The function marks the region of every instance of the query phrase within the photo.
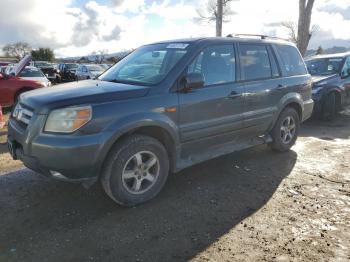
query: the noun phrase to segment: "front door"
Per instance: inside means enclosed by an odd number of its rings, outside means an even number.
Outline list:
[[[204,48],[188,67],[187,73],[201,73],[205,79],[204,87],[192,90],[185,93],[179,93],[180,112],[179,117],[180,132],[182,143],[195,144],[192,148],[196,148],[197,150],[208,149],[210,146],[225,143],[237,136],[237,131],[243,128],[244,96],[243,98],[244,87],[236,82],[236,56],[233,44],[223,44],[219,45],[214,45]]]

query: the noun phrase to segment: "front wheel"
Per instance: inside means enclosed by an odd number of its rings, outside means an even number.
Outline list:
[[[101,179],[102,185],[106,193],[116,202],[124,206],[133,206],[148,201],[157,195],[165,184],[169,170],[169,162],[167,152],[162,144],[154,138],[142,135],[133,135],[116,144],[109,154],[105,163]]]
[[[300,121],[299,116],[297,112],[294,108],[288,107],[282,111],[273,128],[272,133],[273,143],[272,141],[271,146],[275,151],[283,152],[289,150],[295,143],[299,133]]]

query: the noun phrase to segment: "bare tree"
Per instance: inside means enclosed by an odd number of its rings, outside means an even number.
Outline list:
[[[299,0],[299,13],[298,26],[298,30],[297,45],[302,55],[304,55],[307,49],[310,40],[312,35],[312,31],[310,30],[312,9],[314,4],[314,0]]]
[[[307,49],[310,40],[313,34],[318,31],[319,27],[315,25],[311,27],[311,20],[312,10],[315,0],[299,0],[299,13],[298,24],[292,21],[284,21],[279,24],[288,30],[290,40],[294,42],[297,46],[301,54],[304,55]]]
[[[200,10],[198,8],[197,12],[199,16],[199,20],[202,21],[212,22],[215,21],[216,25],[216,36],[222,36],[222,24],[229,21],[229,17],[236,13],[231,10],[231,9],[228,3],[234,1],[240,1],[238,0],[208,0],[206,8],[206,11]]]
[[[24,57],[26,55],[30,53],[32,49],[31,48],[29,44],[24,42],[19,42],[12,44],[8,44],[3,47],[3,49],[2,49],[6,56],[11,56],[16,57],[20,59]]]
[[[102,64],[104,62],[108,51],[104,49],[100,49],[102,50],[95,51],[90,54],[93,56],[94,56],[95,63]]]
[[[281,22],[281,26],[285,27],[287,29],[289,36],[290,41],[294,42],[296,45],[298,40],[297,37],[297,28],[296,24],[292,21],[283,21],[285,22]]]

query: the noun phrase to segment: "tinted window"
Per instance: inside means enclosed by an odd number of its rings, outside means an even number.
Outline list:
[[[288,76],[301,75],[307,74],[306,68],[302,58],[296,47],[285,45],[276,45],[277,50],[282,60],[283,65],[281,65],[285,70]]]
[[[236,81],[235,72],[235,57],[233,45],[219,45],[215,46],[211,46],[204,49],[194,60],[188,67],[188,73],[202,73],[205,81],[205,86],[216,84],[231,82]]]
[[[240,47],[240,59],[242,72],[245,80],[253,80],[269,78],[273,75],[272,74],[270,62],[267,49],[265,45],[241,44]]]

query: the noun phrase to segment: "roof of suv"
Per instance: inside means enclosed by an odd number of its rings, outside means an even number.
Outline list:
[[[280,44],[291,45],[295,45],[295,44],[289,41],[282,39],[264,36],[261,36],[264,38],[256,38],[259,36],[252,35],[252,37],[243,37],[239,36],[225,37],[209,37],[193,38],[189,38],[179,39],[169,40],[152,43],[152,44],[173,43],[184,42],[188,43],[205,42],[231,42],[229,41],[235,42],[237,41],[242,42],[263,43],[269,43]]]
[[[340,53],[328,54],[316,55],[305,58],[305,60],[317,59],[320,58],[320,59],[323,58],[342,58],[348,56],[350,56],[350,52],[343,52],[345,53]]]

